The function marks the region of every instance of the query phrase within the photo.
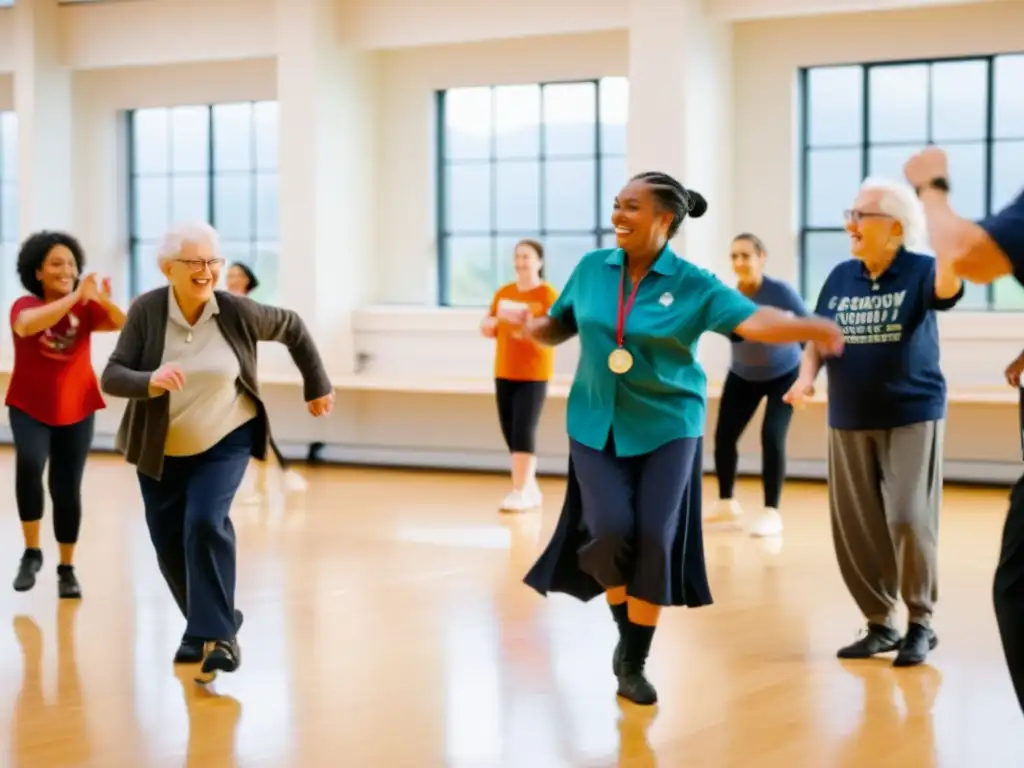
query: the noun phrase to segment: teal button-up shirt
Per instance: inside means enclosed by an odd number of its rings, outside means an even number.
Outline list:
[[[568,400],[567,428],[570,438],[596,450],[603,450],[612,431],[617,456],[644,455],[675,439],[703,436],[705,424],[707,379],[696,358],[698,337],[710,330],[727,336],[759,309],[756,304],[718,279],[714,274],[681,259],[667,245],[641,283],[625,324],[624,347],[633,355],[632,369],[620,375],[609,369],[608,356],[617,346],[616,335],[620,279],[625,262],[622,249],[603,249],[588,253],[579,262],[549,314],[555,320],[579,333],[580,358]],[[624,304],[632,287],[627,273],[624,283]]]

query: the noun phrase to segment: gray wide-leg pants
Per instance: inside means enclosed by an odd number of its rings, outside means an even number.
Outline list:
[[[929,626],[937,594],[937,553],[939,516],[941,504],[944,421],[938,420],[885,430],[828,430],[829,505],[834,544],[840,571],[849,591],[866,619],[871,623],[893,627],[892,615],[900,594],[908,608],[910,622]]]

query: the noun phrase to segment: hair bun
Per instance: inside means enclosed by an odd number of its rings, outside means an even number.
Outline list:
[[[706,199],[698,192],[688,188],[687,193],[689,200],[689,208],[688,215],[693,218],[700,218],[706,213],[708,206]]]

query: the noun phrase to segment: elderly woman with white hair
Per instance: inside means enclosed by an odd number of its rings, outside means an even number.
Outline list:
[[[913,190],[905,184],[868,178],[845,217],[853,258],[837,265],[828,276],[819,295],[816,312],[843,327],[846,344],[844,356],[823,360],[814,346],[806,347],[798,379],[785,398],[798,407],[811,393],[821,366],[826,366],[828,385],[828,482],[831,523],[838,564],[845,583],[867,621],[867,634],[838,652],[839,658],[864,658],[897,650],[895,666],[920,665],[938,642],[930,623],[937,596],[937,539],[942,490],[942,455],[947,392],[940,357],[936,312],[952,309],[963,295],[963,285],[950,264],[923,253],[927,239],[923,209]],[[892,618],[900,594],[909,611],[908,629],[902,637]]]
[[[236,536],[228,513],[251,456],[264,461],[270,432],[257,381],[257,342],[278,341],[286,345],[302,376],[308,409],[315,417],[331,412],[334,391],[310,334],[297,314],[214,289],[225,260],[219,256],[217,231],[203,223],[177,227],[167,235],[159,250],[159,264],[170,285],[142,294],[131,305],[124,328],[102,376],[102,388],[108,395],[130,399],[117,436],[117,446],[137,470],[148,526],[161,571],[188,624],[175,658],[176,663],[203,663],[199,682],[211,681],[218,671],[232,672],[240,665],[241,655],[236,636],[243,617],[235,608]]]

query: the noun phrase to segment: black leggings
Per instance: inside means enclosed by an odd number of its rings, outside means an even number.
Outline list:
[[[497,378],[496,383],[496,398],[501,430],[508,448],[510,452],[534,454],[535,450],[535,434],[546,395],[547,381],[521,381]]]
[[[94,427],[94,414],[75,424],[57,427],[50,426],[38,421],[17,408],[9,407],[9,420],[13,435],[16,458],[16,477],[15,488],[19,517],[22,522],[35,522],[43,518],[44,505],[43,472],[49,460],[48,485],[52,503],[55,538],[59,544],[77,544],[82,517],[81,488],[85,463],[92,443]]]
[[[792,407],[781,400],[799,376],[799,368],[779,377],[766,381],[748,381],[730,371],[725,381],[721,398],[715,436],[715,464],[720,499],[729,499],[733,497],[738,461],[737,443],[763,398],[768,398],[761,432],[762,452],[762,476],[765,507],[778,509],[786,470],[786,439],[793,412]]]

